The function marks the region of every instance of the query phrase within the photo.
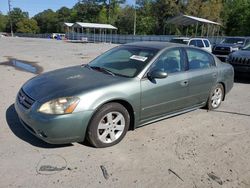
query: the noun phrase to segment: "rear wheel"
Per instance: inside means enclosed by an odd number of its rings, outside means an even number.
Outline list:
[[[207,103],[207,107],[210,111],[211,110],[218,108],[221,104],[224,96],[224,89],[223,85],[219,83],[219,85],[218,83],[212,91],[211,92]]]
[[[92,145],[99,148],[112,146],[120,142],[126,134],[128,130],[130,122],[130,117],[128,112],[126,108],[120,104],[118,103],[110,103],[103,105],[94,115],[92,119],[88,128],[88,139]]]

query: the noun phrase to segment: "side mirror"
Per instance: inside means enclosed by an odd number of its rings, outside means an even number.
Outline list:
[[[153,70],[149,71],[147,75],[148,75],[148,78],[153,79],[162,79],[167,77],[168,76],[167,73],[161,70],[157,69],[158,70]]]

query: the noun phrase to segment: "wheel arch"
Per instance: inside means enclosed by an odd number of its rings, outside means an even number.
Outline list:
[[[223,100],[224,101],[225,100],[226,92],[226,87],[225,83],[221,81],[222,82],[217,82],[223,86],[224,93],[222,101]]]
[[[106,101],[98,106],[93,113],[91,118],[89,122],[90,125],[90,121],[91,122],[94,115],[103,105],[110,103],[118,103],[125,107],[128,112],[130,116],[130,121],[129,130],[134,130],[135,128],[135,118],[134,109],[132,105],[127,101],[123,99],[114,99]]]

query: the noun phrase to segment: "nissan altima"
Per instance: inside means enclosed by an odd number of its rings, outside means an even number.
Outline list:
[[[115,47],[99,56],[88,64],[65,68],[42,74],[31,79],[22,86],[16,97],[15,108],[22,124],[31,133],[48,143],[59,144],[83,141],[87,138],[94,147],[107,147],[119,143],[128,131],[156,121],[203,107],[212,110],[218,108],[227,94],[233,87],[234,71],[230,64],[223,63],[209,52],[197,48],[179,44],[160,42],[136,42]]]

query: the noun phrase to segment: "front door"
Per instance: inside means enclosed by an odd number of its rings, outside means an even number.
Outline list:
[[[165,78],[161,79],[155,79],[151,80],[146,77],[141,80],[141,115],[140,122],[143,123],[152,119],[166,115],[172,112],[177,111],[186,107],[186,98],[188,90],[188,84],[187,75],[185,71],[185,67],[184,54],[180,48],[176,48],[169,50],[165,51],[151,67],[150,70],[161,70],[167,73],[169,75]]]

